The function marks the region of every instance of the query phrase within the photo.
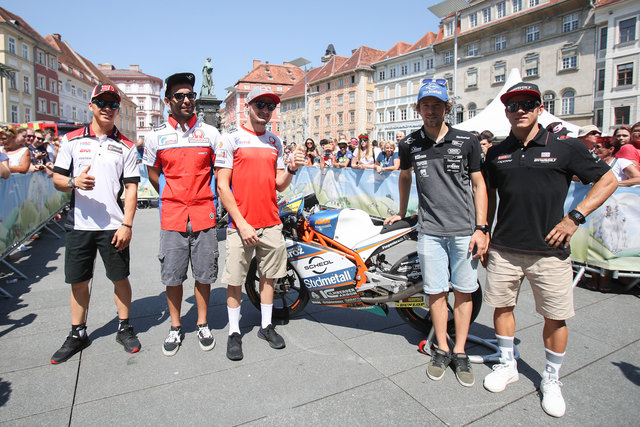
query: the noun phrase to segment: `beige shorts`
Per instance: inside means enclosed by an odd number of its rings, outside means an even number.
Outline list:
[[[528,280],[532,288],[537,312],[546,318],[554,320],[564,320],[574,316],[573,301],[573,275],[570,258],[562,259],[552,256],[548,257],[510,252],[490,249],[488,253],[489,259],[487,269],[487,281],[484,291],[484,302],[490,306],[497,307],[511,307],[516,305],[520,287],[525,276]]]
[[[240,286],[244,284],[251,260],[255,252],[258,263],[258,272],[260,276],[272,279],[284,277],[286,273],[287,253],[284,238],[282,234],[282,223],[271,227],[255,229],[259,240],[258,244],[254,246],[245,246],[236,228],[227,228],[226,245],[226,260],[221,282],[231,286]]]

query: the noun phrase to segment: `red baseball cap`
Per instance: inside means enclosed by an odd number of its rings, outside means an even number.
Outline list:
[[[117,99],[118,103],[119,102],[121,101],[121,97],[119,93],[116,88],[112,85],[99,83],[99,84],[95,86],[92,92],[91,99],[93,99],[101,95],[106,93],[110,93],[114,95]]]

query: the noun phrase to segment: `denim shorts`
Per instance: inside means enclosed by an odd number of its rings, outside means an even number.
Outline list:
[[[419,233],[418,240],[418,255],[421,267],[423,279],[423,289],[426,294],[437,294],[449,291],[451,285],[457,291],[464,293],[473,293],[478,289],[477,276],[478,259],[472,258],[473,254],[468,251],[471,236],[436,236]]]

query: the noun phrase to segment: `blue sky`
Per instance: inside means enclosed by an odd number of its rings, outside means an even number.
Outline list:
[[[301,57],[309,59],[313,67],[321,65],[320,59],[329,43],[333,43],[338,55],[350,56],[352,50],[364,45],[386,51],[398,41],[404,41],[412,44],[428,31],[437,31],[439,20],[427,8],[440,0],[417,1],[399,0],[380,2],[357,0],[299,2],[297,8],[289,8],[292,2],[279,0],[263,1],[182,1],[178,2],[137,0],[101,2],[68,0],[54,2],[38,0],[2,0],[2,7],[20,16],[42,35],[58,33],[78,52],[96,64],[108,62],[119,68],[127,68],[131,64],[138,64],[143,72],[163,79],[174,72],[191,71],[197,76],[196,89],[200,88],[202,66],[207,55],[212,57],[216,97],[224,99],[226,89],[251,70],[253,59],[278,64]]]

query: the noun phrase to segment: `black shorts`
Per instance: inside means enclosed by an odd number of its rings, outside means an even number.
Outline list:
[[[93,276],[93,268],[97,250],[99,250],[106,272],[107,278],[115,282],[126,279],[130,273],[129,269],[130,259],[129,247],[119,252],[111,242],[116,230],[94,231],[72,230],[66,232],[65,271],[65,282],[72,284],[90,280]]]

